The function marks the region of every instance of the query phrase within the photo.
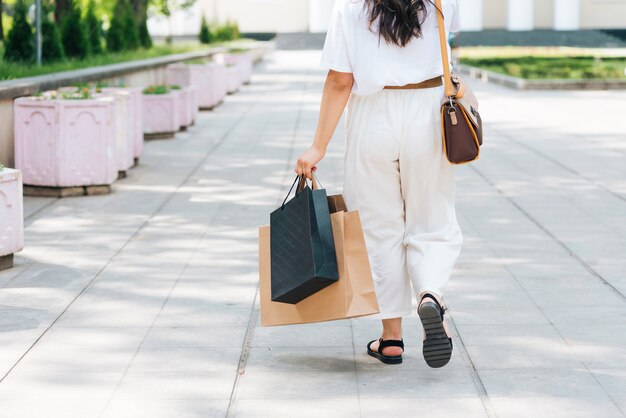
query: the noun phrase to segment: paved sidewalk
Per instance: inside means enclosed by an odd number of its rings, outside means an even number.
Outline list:
[[[626,412],[626,207],[626,139],[620,117],[626,92],[520,92],[478,83],[487,140],[479,163],[458,167],[458,215],[465,235],[465,247],[446,296],[455,335],[453,361],[443,370],[428,369],[421,357],[419,322],[415,316],[405,321],[407,349],[403,366],[385,366],[365,355],[364,345],[379,333],[377,321],[365,319],[305,326],[259,328],[257,318],[257,226],[266,223],[291,183],[293,161],[312,139],[324,74],[316,69],[320,52],[278,51],[259,69],[252,83],[213,112],[202,113],[195,127],[173,141],[148,142],[142,164],[116,185],[112,195],[61,199],[26,199],[26,249],[16,257],[16,268],[0,273],[0,418],[271,417],[379,417],[385,415],[416,417],[624,417]],[[339,131],[319,172],[327,189],[341,191],[343,140]]]

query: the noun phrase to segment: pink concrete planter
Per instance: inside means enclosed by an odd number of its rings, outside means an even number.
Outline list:
[[[226,72],[227,70],[227,93],[232,94],[236,93],[239,89],[242,83],[239,67],[235,66],[228,66]]]
[[[102,92],[107,93],[112,92],[123,91],[128,92],[131,96],[131,104],[129,113],[132,120],[132,124],[133,152],[134,159],[139,159],[143,151],[144,144],[143,121],[143,111],[142,88],[136,87],[108,87],[102,88]]]
[[[129,92],[119,90],[93,94],[95,98],[111,97],[114,101],[114,115],[113,120],[115,143],[115,150],[116,166],[119,172],[125,173],[130,168],[134,165],[134,141],[133,134],[134,122],[132,118],[132,98]]]
[[[189,86],[189,91],[191,103],[192,123],[196,120],[199,110],[198,100],[197,89],[195,86]]]
[[[214,107],[220,103],[226,95],[227,91],[227,82],[226,67],[222,64],[210,63],[204,64],[175,64],[168,66],[167,79],[167,84],[171,85],[188,86],[192,86],[196,88],[197,99],[198,107],[202,109],[209,109]]]
[[[252,54],[248,52],[242,53],[229,53],[217,54],[215,58],[217,62],[227,65],[232,66],[236,66],[238,69],[242,84],[246,84],[250,83],[253,72],[253,58]]]
[[[175,91],[179,94],[179,104],[178,106],[180,111],[179,118],[179,122],[181,127],[187,127],[193,124],[197,111],[197,107],[195,95],[196,87],[188,86]]]
[[[77,100],[47,99],[30,97],[15,99],[14,104],[14,125],[15,159],[16,168],[22,172],[24,185],[59,187],[109,185],[117,179],[118,173],[115,155],[115,140],[113,120],[114,102],[110,97],[104,98]]]
[[[173,137],[176,132],[180,129],[180,111],[179,106],[180,94],[174,91],[164,94],[143,94],[143,111],[144,133],[147,137]]]
[[[225,65],[217,63],[209,63],[205,64],[211,68],[211,78],[215,95],[216,105],[223,101],[227,94],[227,82],[228,78],[227,73],[227,69]]]
[[[22,182],[21,173],[17,170],[5,168],[0,170],[0,270],[4,268],[8,268],[12,266],[12,255],[22,250],[24,245],[23,220],[23,205]]]

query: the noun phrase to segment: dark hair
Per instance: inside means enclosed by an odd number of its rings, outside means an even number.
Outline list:
[[[414,36],[418,38],[422,36],[422,26],[427,15],[426,4],[426,0],[365,0],[365,4],[369,14],[368,18],[370,30],[377,29],[378,35],[388,43],[397,45],[403,47],[407,45]],[[372,28],[375,24],[378,28]]]

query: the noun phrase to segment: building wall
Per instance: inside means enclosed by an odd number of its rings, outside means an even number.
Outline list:
[[[581,29],[614,28],[626,28],[626,0],[580,0]]]
[[[506,27],[507,21],[507,4],[506,0],[483,0],[483,10],[484,14],[483,23],[483,29],[498,29]]]
[[[534,12],[535,28],[540,29],[552,29],[554,20],[554,4],[553,0],[535,0],[534,5]]]
[[[580,29],[626,29],[626,0],[573,0],[569,2],[557,2],[566,7],[579,7],[579,16],[578,25]],[[483,0],[484,24],[484,29],[502,29],[507,28],[508,16],[508,4],[510,0]],[[554,0],[534,0],[534,29],[554,29],[555,13],[563,13],[554,10],[558,3]]]
[[[237,20],[242,31],[247,32],[300,32],[308,30],[309,22],[309,0],[210,0],[206,3],[212,3],[212,8],[208,9],[210,17],[217,12],[217,17],[221,20],[229,18]]]
[[[282,32],[324,32],[333,0],[198,0],[192,9],[178,13],[170,20],[160,17],[150,19],[149,26],[151,33],[158,35],[194,35],[198,33],[201,16],[205,15],[209,21],[230,19],[237,20],[243,32],[263,32],[267,33]],[[528,25],[519,21],[527,22],[536,29],[555,29],[555,20],[559,21],[558,26],[564,29],[575,29],[626,28],[626,0],[527,0],[533,7],[532,16],[509,15],[509,2],[522,6],[519,0],[458,0],[460,4],[460,11],[466,15],[461,17],[462,30],[521,28],[525,29]],[[572,8],[578,4],[579,10],[572,14]],[[562,12],[555,12],[555,7],[560,7]]]
[[[305,32],[309,30],[309,0],[198,0],[190,10],[179,12],[169,20],[161,16],[150,18],[149,23],[149,29],[152,34],[162,36],[169,35],[193,35],[198,33],[202,15],[206,16],[209,22],[218,21],[222,22],[228,19],[237,21],[242,32],[272,33],[277,32]]]

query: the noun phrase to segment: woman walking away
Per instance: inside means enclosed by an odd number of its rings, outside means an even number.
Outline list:
[[[311,179],[317,164],[323,159],[329,142],[347,104],[344,198],[349,209],[360,211],[382,319],[382,335],[367,345],[368,354],[387,364],[401,364],[404,347],[402,336],[402,317],[412,313],[411,287],[417,298],[419,315],[424,329],[423,354],[429,367],[442,367],[450,361],[453,343],[444,322],[443,293],[462,246],[462,236],[455,213],[455,183],[453,170],[443,151],[440,107],[444,94],[436,4],[433,0],[336,0],[320,64],[329,71],[324,88],[317,130],[312,146],[299,157],[294,171]],[[458,31],[457,0],[443,0],[442,11],[445,21],[445,33]]]

